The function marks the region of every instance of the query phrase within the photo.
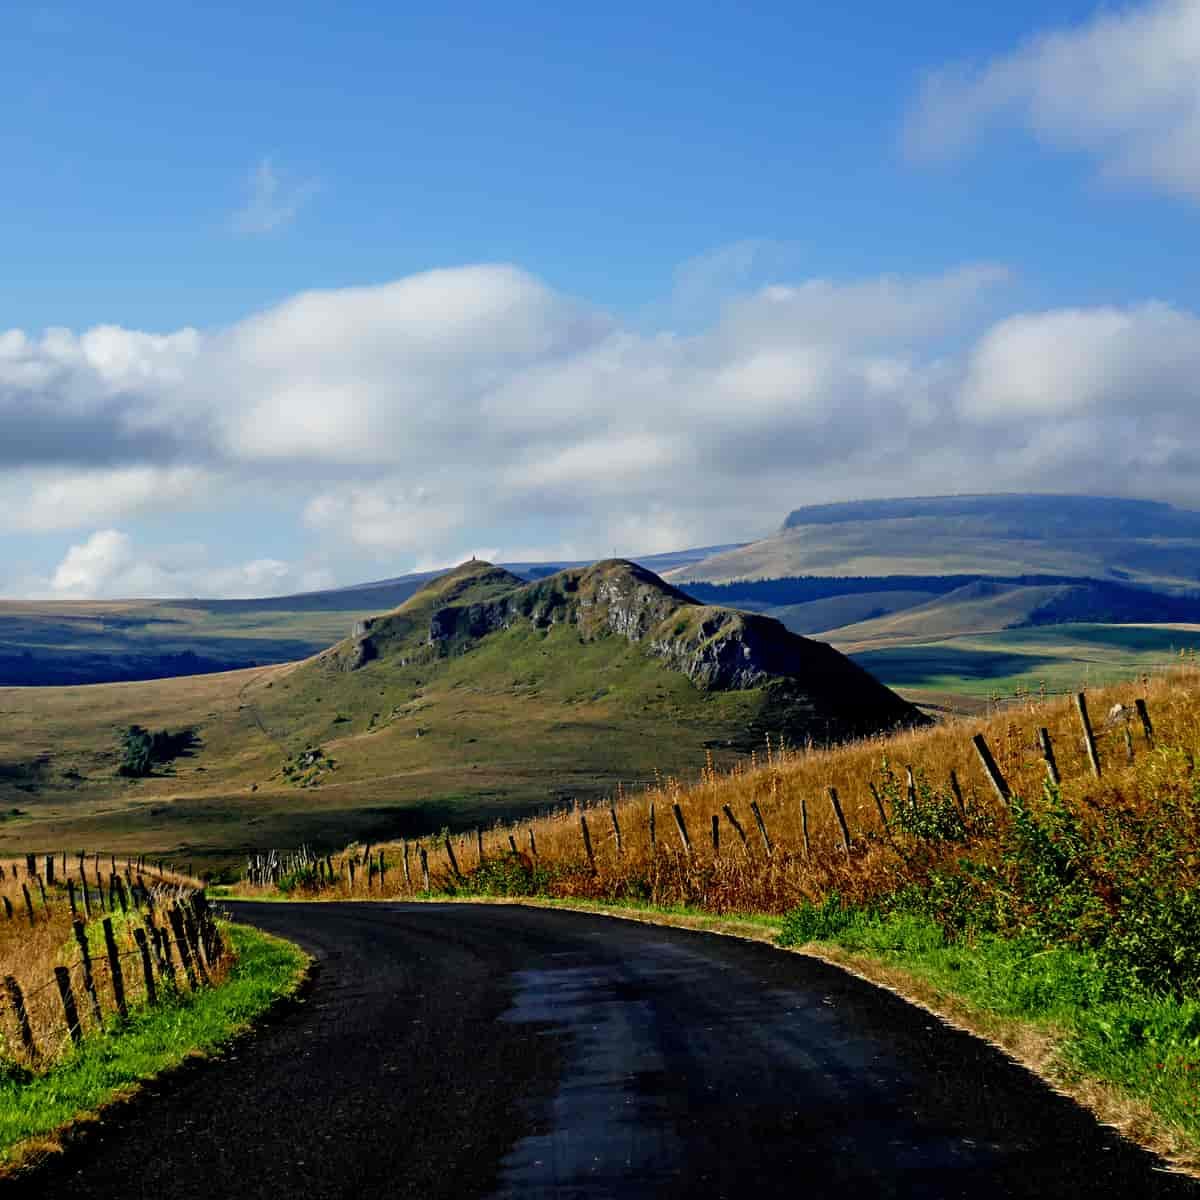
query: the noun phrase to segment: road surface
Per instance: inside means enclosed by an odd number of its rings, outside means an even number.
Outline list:
[[[318,957],[312,989],[220,1060],[190,1066],[155,1085],[54,1163],[8,1188],[62,1197],[356,1197],[530,1197],[581,1200],[604,1197],[970,1198],[1091,1196],[1200,1198],[1200,1184],[1178,1177],[994,1050],[894,997],[822,963],[755,943],[569,912],[509,905],[229,904],[235,917],[294,940]]]

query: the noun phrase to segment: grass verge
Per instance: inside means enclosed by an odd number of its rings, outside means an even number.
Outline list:
[[[1093,951],[1063,946],[1047,949],[1029,941],[991,936],[950,940],[936,923],[923,916],[840,907],[835,901],[798,907],[784,919],[779,944],[823,958],[927,1008],[948,1023],[984,1038],[1092,1111],[1103,1122],[1168,1160],[1177,1170],[1200,1177],[1200,1000],[1130,993],[1113,980]]]
[[[72,1127],[97,1119],[101,1110],[114,1102],[130,1098],[143,1082],[192,1058],[213,1053],[244,1032],[278,1000],[296,992],[306,975],[309,959],[297,946],[242,925],[225,927],[238,957],[221,987],[200,990],[154,1008],[135,1008],[126,1022],[112,1022],[103,1032],[86,1038],[76,1050],[44,1075],[31,1076],[16,1072],[0,1077],[0,1176],[9,1175],[48,1154],[61,1150],[63,1137]]]

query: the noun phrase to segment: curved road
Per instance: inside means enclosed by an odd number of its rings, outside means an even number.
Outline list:
[[[122,1109],[65,1156],[14,1185],[38,1195],[72,1197],[422,1197],[753,1197],[938,1197],[1199,1197],[1200,1185],[1175,1175],[985,1045],[886,993],[819,962],[738,940],[558,911],[508,906],[371,904],[231,905],[235,917],[299,942],[319,959],[311,992],[222,1059],[180,1070]]]

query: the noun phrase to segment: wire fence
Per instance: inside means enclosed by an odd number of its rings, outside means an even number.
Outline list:
[[[291,851],[270,850],[249,856],[242,877],[248,886],[322,898],[426,897],[437,891],[520,886],[519,872],[531,877],[539,864],[618,879],[636,858],[649,878],[701,870],[723,874],[756,872],[777,881],[788,875],[799,879],[816,871],[851,874],[874,850],[893,844],[893,824],[912,825],[926,790],[943,805],[943,820],[971,838],[990,828],[988,794],[1006,804],[1018,787],[1002,766],[1009,754],[994,752],[982,733],[968,739],[969,758],[948,771],[946,789],[935,789],[923,774],[909,765],[888,792],[865,780],[866,801],[830,777],[810,793],[798,793],[785,828],[779,773],[772,771],[767,790],[750,799],[748,812],[718,798],[711,758],[703,780],[711,785],[710,810],[702,813],[669,783],[638,800],[624,796],[558,810],[546,816],[487,830],[449,831],[382,845],[351,846],[328,855],[305,846]],[[1154,749],[1157,737],[1145,697],[1113,705],[1093,724],[1085,693],[1073,693],[1069,769],[1101,778],[1106,754],[1112,767],[1132,765],[1138,752]],[[1057,787],[1065,775],[1048,728],[1040,727],[1034,750],[1046,780]],[[792,754],[780,745],[769,747],[765,766],[782,766]],[[961,775],[969,764],[975,779]],[[497,867],[512,867],[507,879]]]
[[[114,856],[80,855],[69,861],[65,852],[25,856],[24,862],[0,863],[0,891],[6,912],[0,922],[0,1007],[6,1019],[0,1027],[0,1058],[34,1073],[56,1064],[86,1037],[102,1030],[118,1034],[142,1008],[158,1006],[218,981],[227,966],[228,950],[204,891],[190,879],[140,858],[126,860],[121,871]]]

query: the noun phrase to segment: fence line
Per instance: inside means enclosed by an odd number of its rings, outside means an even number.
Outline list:
[[[206,984],[229,954],[204,890],[191,887],[178,877],[147,866],[143,856],[127,858],[122,878],[115,856],[109,856],[107,886],[99,867],[100,855],[77,854],[78,879],[72,877],[66,853],[24,856],[25,875],[39,885],[40,909],[35,910],[27,881],[19,883],[28,901],[30,931],[20,937],[22,941],[43,928],[53,930],[55,917],[70,917],[66,944],[76,952],[69,963],[53,966],[51,978],[19,979],[17,971],[4,973],[0,1007],[16,1036],[2,1035],[9,1056],[33,1069],[50,1065],[67,1048],[116,1019],[118,1030],[135,1005],[158,1005],[178,990],[171,958],[173,950],[198,969],[187,974],[192,988]],[[7,868],[0,863],[0,880],[16,881],[20,873],[19,859]],[[6,910],[9,922],[23,920],[8,903]],[[100,901],[94,923],[91,896]],[[126,970],[131,959],[141,966]]]
[[[745,827],[729,803],[722,803],[700,819],[706,826],[711,819],[711,854],[698,854],[677,796],[681,796],[678,781],[658,782],[645,801],[630,803],[629,793],[619,790],[620,807],[611,797],[545,814],[574,825],[579,859],[564,851],[560,836],[557,861],[597,878],[606,874],[602,845],[619,878],[631,855],[630,836],[639,826],[651,862],[677,861],[681,870],[734,869],[734,858],[721,850],[720,827],[722,814],[739,839],[743,861],[769,867],[773,878],[780,869],[832,870],[832,854],[844,864],[838,870],[850,870],[881,845],[908,861],[910,855],[896,837],[896,825],[911,837],[922,838],[903,817],[932,796],[925,776],[918,777],[906,766],[894,793],[890,791],[891,819],[873,779],[866,783],[880,825],[852,830],[852,817],[835,786],[824,787],[836,840],[810,838],[808,798],[798,795],[801,847],[773,835],[756,798],[747,804],[762,843],[761,852],[752,847]],[[430,855],[439,855],[441,878],[460,887],[485,870],[521,869],[532,879],[538,860],[534,818],[526,822],[496,824],[489,850],[479,829],[414,838],[421,865],[420,882],[409,869],[410,839],[402,838],[403,878],[391,894],[432,895]],[[318,894],[372,894],[377,870],[383,895],[384,867],[381,850],[377,869],[368,844],[364,850],[353,845],[338,854],[318,855],[308,848],[251,854],[243,876],[248,883]],[[966,796],[956,770],[951,769],[942,795],[965,838],[975,837],[988,825],[974,784]],[[1144,747],[1154,749],[1156,738],[1145,698],[1138,698],[1131,706],[1115,705],[1099,732],[1106,733],[1120,722],[1126,763],[1134,761],[1133,721],[1140,725]],[[981,772],[998,800],[1006,806],[1014,793],[983,733],[970,738]],[[1098,780],[1104,771],[1101,750],[1082,692],[1073,697],[1087,767]],[[1060,786],[1062,777],[1049,732],[1043,726],[1037,736],[1049,786]],[[668,803],[679,840],[668,842],[657,837],[655,798]],[[771,748],[763,765],[771,769],[788,761],[781,741]],[[717,781],[709,763],[699,784],[689,792],[694,798]],[[777,801],[781,775],[769,774],[770,799]],[[527,825],[528,854],[518,849],[520,826]],[[599,839],[589,814],[612,831]],[[758,761],[753,754],[748,765],[752,770]]]

